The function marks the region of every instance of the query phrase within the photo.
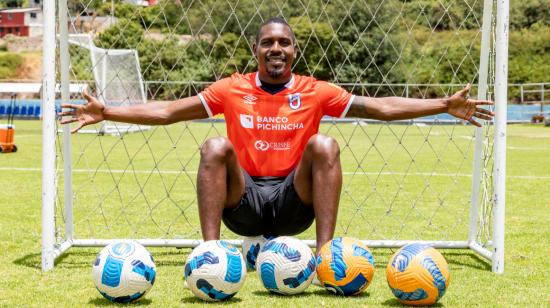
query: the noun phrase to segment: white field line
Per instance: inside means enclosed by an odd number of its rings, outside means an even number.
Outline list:
[[[507,149],[511,150],[515,150],[532,151],[540,151],[549,150],[549,148],[537,147],[539,148],[531,147],[520,147],[508,146]]]
[[[110,173],[119,174],[123,173],[148,174],[179,174],[183,172],[178,170],[158,170],[154,171],[148,170],[123,170],[111,169],[113,170],[105,169],[73,169],[73,173]],[[452,173],[439,173],[417,172],[404,173],[400,172],[343,172],[344,175],[397,175],[420,176],[429,176],[448,177],[452,176],[457,177],[470,177],[473,175],[460,173],[456,174]],[[32,168],[10,167],[0,167],[0,171],[38,172],[42,172],[42,168]],[[508,175],[507,178],[542,180],[550,180],[550,176],[541,176],[519,175]],[[189,174],[197,174],[197,170],[185,170]],[[58,172],[62,172],[63,170],[59,168]]]

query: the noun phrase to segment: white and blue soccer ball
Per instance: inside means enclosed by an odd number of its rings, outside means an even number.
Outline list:
[[[265,243],[269,240],[275,238],[272,236],[267,236],[259,235],[261,236],[247,237],[243,237],[242,248],[242,252],[246,262],[247,268],[250,272],[256,270],[256,264],[257,258],[261,249]]]
[[[198,297],[207,301],[223,301],[231,298],[237,293],[244,283],[246,275],[246,264],[240,251],[235,247],[222,240],[212,240],[203,243],[196,247],[188,257],[186,263],[184,271],[185,279],[190,290]]]
[[[116,241],[103,248],[96,258],[93,264],[92,273],[93,280],[98,291],[106,298],[114,302],[123,303],[133,302],[143,297],[152,287],[155,281],[156,275],[156,267],[152,255],[141,245],[134,241]]]
[[[315,275],[316,269],[316,264],[314,255],[311,249],[302,241],[292,237],[287,236],[283,236],[270,240],[265,243],[260,251],[257,261],[256,269],[265,288],[273,292],[285,295],[291,295],[303,292],[311,283]]]

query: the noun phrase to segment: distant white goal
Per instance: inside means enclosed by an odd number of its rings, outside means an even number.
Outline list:
[[[343,1],[276,0],[268,1],[189,1],[163,0],[153,7],[133,7],[115,2],[107,10],[101,1],[79,0],[68,12],[65,1],[59,1],[59,24],[65,25],[83,10],[113,15],[110,27],[94,29],[94,48],[91,40],[78,41],[62,25],[56,45],[55,2],[46,0],[44,4],[44,94],[42,268],[47,271],[54,267],[54,260],[73,247],[98,247],[120,238],[134,239],[147,246],[195,247],[201,240],[196,194],[196,182],[201,146],[208,138],[226,134],[223,119],[183,122],[128,134],[129,128],[110,122],[116,134],[70,134],[70,125],[64,125],[59,135],[53,107],[56,97],[52,84],[62,83],[62,102],[71,102],[67,85],[86,79],[105,104],[140,104],[149,101],[175,100],[198,94],[209,84],[236,72],[248,73],[257,70],[252,50],[255,34],[262,22],[273,16],[283,16],[295,30],[299,53],[293,68],[295,73],[310,75],[338,84],[357,95],[429,98],[449,96],[470,82],[473,96],[496,101],[496,118],[478,128],[445,115],[400,122],[324,119],[319,132],[334,137],[340,146],[344,180],[335,235],[358,237],[371,247],[395,248],[411,242],[421,242],[445,249],[467,249],[489,261],[494,272],[502,273],[504,269],[504,217],[505,197],[508,11],[508,1],[478,0],[412,1],[387,0]],[[222,225],[222,237],[239,245],[241,239]],[[316,233],[313,227],[298,236],[314,246]],[[85,56],[77,49],[94,51]]]
[[[77,61],[82,60],[82,57],[89,58],[89,67],[82,66],[78,66],[79,69],[89,70],[93,73],[93,77],[95,84],[97,98],[106,106],[129,106],[139,104],[143,104],[147,102],[139,61],[137,50],[133,49],[107,49],[96,47],[90,34],[70,34],[68,37],[68,43],[76,48],[71,51],[73,61]],[[95,129],[83,129],[79,133],[92,133],[118,135],[150,129],[149,126],[111,122],[112,121],[105,121]]]

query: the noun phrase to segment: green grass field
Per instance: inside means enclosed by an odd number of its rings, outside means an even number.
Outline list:
[[[373,125],[361,126],[343,125],[338,127],[323,126],[321,130],[337,137],[342,149],[342,160],[347,186],[342,197],[337,235],[347,234],[366,239],[407,238],[438,239],[464,239],[467,231],[472,148],[470,127],[462,126],[417,127],[400,125],[391,127]],[[224,132],[223,125],[209,126],[195,122],[187,128],[175,126],[146,133],[150,141],[148,146],[143,147],[143,136],[135,134],[125,136],[124,141],[108,136],[79,135],[74,137],[73,146],[75,173],[75,229],[78,236],[117,237],[197,237],[197,216],[194,201],[194,187],[197,141]],[[523,307],[550,307],[548,284],[550,280],[549,261],[550,215],[547,203],[550,198],[550,129],[541,126],[511,125],[508,129],[508,139],[505,270],[503,275],[493,274],[487,261],[468,250],[441,250],[449,263],[452,278],[449,289],[438,305],[442,306]],[[0,306],[72,307],[90,305],[103,306],[112,305],[96,291],[91,279],[91,264],[99,248],[73,248],[57,261],[55,269],[46,273],[41,272],[41,127],[39,121],[16,121],[16,143],[19,149],[16,154],[0,154],[0,208],[3,214],[0,223]],[[374,249],[376,272],[373,282],[362,296],[345,298],[332,295],[313,285],[303,294],[291,297],[274,296],[263,289],[256,272],[249,273],[243,289],[230,301],[216,305],[234,305],[246,307],[365,306],[401,306],[393,297],[385,281],[385,267],[394,249]],[[151,292],[135,305],[166,306],[205,305],[183,286],[183,266],[189,249],[149,248],[155,258],[158,271],[156,283]],[[301,238],[313,238],[311,228]],[[411,207],[411,199],[423,207]],[[184,168],[188,173],[169,173]],[[99,196],[104,202],[91,201]],[[143,189],[132,188],[137,182]],[[124,170],[118,173],[101,170]],[[122,217],[124,224],[114,223]],[[223,236],[233,237],[227,230]],[[448,178],[437,174],[455,175]],[[152,169],[156,172],[138,172]],[[102,161],[107,155],[109,163]]]

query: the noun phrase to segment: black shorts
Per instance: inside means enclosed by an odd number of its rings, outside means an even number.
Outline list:
[[[222,219],[225,225],[232,231],[237,234],[244,236],[272,235],[277,236],[298,234],[309,228],[313,222],[314,218],[314,211],[312,206],[306,206],[300,199],[293,186],[294,171],[286,177],[256,177],[252,178],[247,172],[243,170],[245,181],[245,192],[238,205],[234,208],[224,210]]]

